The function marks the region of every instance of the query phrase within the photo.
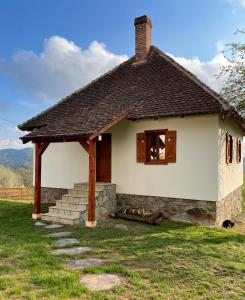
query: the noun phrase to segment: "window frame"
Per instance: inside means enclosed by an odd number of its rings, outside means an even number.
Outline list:
[[[234,149],[233,137],[232,136],[228,131],[226,134],[226,161],[227,165],[231,165],[233,163]]]
[[[164,161],[163,159],[154,160],[150,159],[150,145],[149,141],[151,136],[154,135],[165,135],[166,138],[168,130],[168,129],[155,129],[153,130],[148,130],[144,131],[145,135],[146,144],[145,153],[145,164],[154,165],[164,165],[168,164],[168,161],[166,155],[166,140],[165,143],[165,157]]]
[[[241,163],[242,159],[242,147],[241,143],[242,144],[240,139],[238,138],[237,137],[236,146],[236,160],[238,164]]]

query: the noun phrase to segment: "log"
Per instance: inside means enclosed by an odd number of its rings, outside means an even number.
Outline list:
[[[159,213],[155,213],[150,216],[146,216],[130,214],[119,212],[116,213],[112,215],[112,214],[109,216],[116,218],[120,218],[125,219],[131,221],[136,221],[143,222],[154,225],[160,225],[163,220],[165,218],[163,214],[164,213],[157,212]]]

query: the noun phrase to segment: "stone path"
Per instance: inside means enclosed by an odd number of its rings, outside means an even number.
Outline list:
[[[42,222],[37,222],[36,221],[35,226],[43,226],[48,225]]]
[[[93,274],[91,275],[85,275],[80,278],[80,283],[84,285],[88,289],[92,291],[97,291],[108,290],[112,289],[118,285],[122,283],[122,279],[118,276],[114,274]],[[60,248],[50,251],[51,254],[56,255],[76,255],[88,253],[92,250],[90,247],[83,247],[61,248],[63,247],[79,244],[79,240],[72,238],[67,238],[63,239],[56,240],[56,247]],[[82,270],[90,266],[98,266],[103,265],[103,261],[101,259],[91,258],[87,258],[83,259],[72,259],[68,260],[67,264],[73,269]],[[70,236],[71,232],[64,232],[58,232],[47,234],[43,237],[50,238],[57,238]],[[55,224],[47,225],[42,222],[36,222],[34,226],[45,226],[46,229],[57,229],[62,227],[65,225]],[[122,229],[127,229],[127,227],[120,224],[116,227]]]
[[[58,233],[54,233],[45,235],[46,238],[53,238],[66,237],[71,235],[71,232],[56,232]]]
[[[69,260],[68,263],[69,266],[74,269],[78,269],[82,270],[87,267],[92,266],[96,266],[103,265],[103,261],[99,259],[93,258],[86,258],[88,259],[74,260]]]
[[[71,245],[78,245],[80,243],[79,240],[72,238],[68,238],[66,239],[61,239],[57,241],[56,242],[56,247],[65,247]]]
[[[88,252],[91,251],[91,248],[87,247],[75,247],[71,248],[59,249],[51,251],[52,254],[57,255],[61,255],[65,254],[68,255],[83,254]]]
[[[56,229],[61,228],[65,225],[57,224],[52,224],[47,226],[44,228],[51,229]]]
[[[81,278],[80,283],[84,284],[89,290],[96,291],[108,290],[113,288],[121,283],[121,280],[119,276],[111,274],[95,274],[93,275],[86,275]]]

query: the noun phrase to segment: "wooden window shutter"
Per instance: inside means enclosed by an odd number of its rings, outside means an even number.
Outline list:
[[[236,161],[238,164],[239,160],[239,140],[237,137],[236,142]]]
[[[177,135],[176,131],[167,131],[166,134],[166,159],[168,163],[175,163],[176,161],[176,141]]]
[[[231,137],[227,132],[226,134],[226,164],[230,164],[231,158],[231,143],[230,139]]]
[[[240,163],[241,161],[241,141],[238,137],[236,140],[236,159],[237,163]]]
[[[242,144],[240,138],[239,140],[239,149],[238,147],[239,153],[239,161],[237,162],[241,163],[242,157]]]
[[[137,162],[142,163],[140,162],[145,162],[146,158],[146,144],[145,146],[146,142],[145,133],[137,133]]]

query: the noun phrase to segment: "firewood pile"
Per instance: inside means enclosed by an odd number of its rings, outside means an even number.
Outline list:
[[[129,208],[130,209],[126,209],[119,211],[118,212],[109,214],[110,217],[117,218],[125,219],[131,221],[138,221],[148,223],[154,225],[160,225],[163,220],[165,218],[163,214],[164,213],[158,212],[153,213],[143,209],[139,209]]]

